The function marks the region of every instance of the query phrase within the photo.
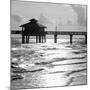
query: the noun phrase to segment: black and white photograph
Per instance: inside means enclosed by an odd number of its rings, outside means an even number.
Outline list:
[[[83,85],[87,85],[87,34],[87,5],[79,4],[58,3],[45,2],[31,1],[27,1],[11,0],[10,22],[10,30],[11,48],[10,53],[11,51],[10,62],[10,67],[11,87],[10,85],[11,90],[29,89],[46,88],[59,87],[78,86]]]

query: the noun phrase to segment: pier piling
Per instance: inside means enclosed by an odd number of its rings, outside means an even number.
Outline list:
[[[57,32],[55,32],[54,37],[54,43],[57,43]]]
[[[25,43],[25,37],[26,36],[22,35],[22,43]]]
[[[39,34],[39,43],[41,43],[41,36]]]
[[[38,36],[36,34],[36,43],[38,43]]]
[[[46,42],[46,35],[44,35],[44,42]]]
[[[87,35],[85,35],[85,44],[87,44]]]
[[[72,44],[72,36],[74,35],[70,35],[70,44]]]
[[[42,36],[42,44],[43,42],[43,34]]]

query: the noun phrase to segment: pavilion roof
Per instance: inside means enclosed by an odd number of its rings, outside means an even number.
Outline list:
[[[28,25],[32,25],[32,23],[34,23],[41,28],[45,28],[47,27],[43,25],[39,23],[38,23],[36,19],[32,19],[28,21],[30,21],[30,22],[20,25],[20,27],[24,27]]]

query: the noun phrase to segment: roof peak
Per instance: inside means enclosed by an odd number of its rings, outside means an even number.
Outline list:
[[[29,21],[33,22],[37,22],[38,20],[34,18],[30,19]]]

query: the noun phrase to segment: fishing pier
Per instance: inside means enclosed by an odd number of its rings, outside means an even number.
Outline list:
[[[73,32],[69,31],[71,32],[67,31],[57,31],[57,26],[55,31],[45,31],[45,27],[46,29],[47,27],[39,23],[38,23],[36,19],[31,19],[29,23],[24,24],[20,26],[22,29],[22,31],[18,31],[14,30],[11,31],[11,34],[21,34],[22,36],[22,43],[24,44],[25,43],[29,43],[30,37],[31,36],[36,36],[36,43],[42,43],[46,42],[46,35],[53,35],[54,37],[54,43],[57,43],[57,36],[60,35],[69,35],[70,37],[70,44],[74,43],[73,42],[73,35],[84,35],[85,37],[85,44],[87,44],[87,32],[75,32],[71,31]]]
[[[74,43],[73,42],[73,35],[84,35],[85,37],[85,42],[87,45],[87,32],[75,32],[71,31],[73,32],[69,31],[71,32],[67,31],[47,31],[47,34],[50,35],[54,35],[54,42],[57,43],[57,36],[60,35],[69,35],[70,37],[70,44]]]

